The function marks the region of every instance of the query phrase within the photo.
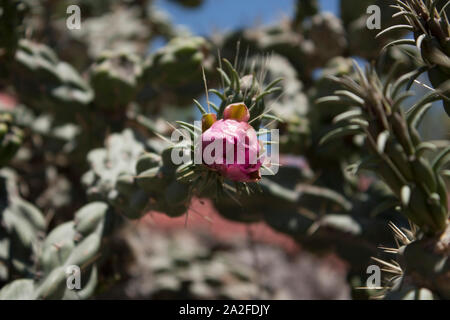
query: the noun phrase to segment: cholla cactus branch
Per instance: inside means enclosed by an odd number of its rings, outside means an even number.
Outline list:
[[[394,30],[402,29],[412,31],[414,36],[414,40],[409,39],[401,40],[395,40],[386,46],[405,44],[416,46],[425,65],[430,81],[436,90],[447,81],[450,74],[450,26],[446,11],[448,7],[448,2],[439,10],[439,0],[432,0],[428,1],[420,0],[406,0],[402,1],[398,0],[396,8],[399,10],[394,16],[399,16],[404,18],[408,24],[406,25],[397,25],[382,31],[379,36]],[[450,109],[449,96],[447,91],[443,103],[446,113],[450,114]]]
[[[418,125],[433,101],[441,100],[441,96],[435,92],[428,94],[405,113],[400,106],[401,102],[405,97],[397,93],[397,87],[406,81],[406,77],[401,78],[395,82],[389,81],[382,83],[373,68],[368,68],[365,74],[356,66],[359,77],[358,82],[346,77],[334,80],[341,84],[346,90],[336,91],[333,99],[349,105],[357,105],[352,111],[336,118],[337,124],[343,124],[323,137],[322,144],[339,136],[358,133],[364,133],[368,146],[374,156],[364,161],[359,167],[367,167],[369,161],[374,171],[387,183],[400,202],[406,215],[426,233],[438,234],[444,231],[448,223],[447,189],[440,173],[441,163],[439,159],[443,159],[443,154],[436,157],[434,163],[440,165],[434,165],[427,160],[420,151],[423,145],[417,130]]]

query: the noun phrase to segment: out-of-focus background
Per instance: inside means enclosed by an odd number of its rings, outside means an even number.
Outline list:
[[[400,22],[393,18],[392,0],[84,0],[13,0],[0,0],[0,121],[5,134],[0,151],[0,298],[138,299],[368,299],[380,293],[361,289],[367,282],[367,266],[374,263],[371,257],[393,259],[391,253],[381,252],[380,247],[396,247],[389,222],[408,229],[408,220],[395,209],[393,193],[372,171],[356,175],[354,165],[369,156],[362,134],[353,134],[323,146],[319,141],[336,126],[335,117],[350,109],[334,100],[316,103],[340,88],[328,76],[358,78],[351,63],[364,67],[373,64],[383,80],[417,69],[421,62],[416,51],[404,46],[381,50],[391,37],[374,38],[379,31],[366,28],[367,7],[372,4],[380,5],[382,29]],[[177,120],[192,122],[202,116],[192,99],[207,105],[202,69],[209,89],[218,89],[207,96],[213,104],[220,105],[223,94],[250,95],[272,113],[263,120],[261,125],[280,130],[280,172],[261,180],[259,191],[218,198],[203,190],[196,194],[174,174],[178,171],[168,157],[170,149],[164,138],[171,135]],[[449,121],[438,103],[419,128],[424,140],[447,138]],[[83,289],[75,293],[65,288],[65,267],[75,261],[83,266]],[[239,89],[224,89],[224,77],[217,71],[225,61],[219,58],[227,58],[238,72]],[[81,29],[67,29],[67,6],[74,4],[81,8]],[[404,101],[409,106],[430,90],[426,74],[411,86],[417,95]],[[279,90],[258,96],[274,80]],[[411,38],[410,33],[394,32],[393,38]]]
[[[215,32],[227,32],[239,29],[264,25],[277,24],[282,18],[290,18],[294,17],[296,0],[264,1],[251,0],[243,1],[207,0],[198,8],[194,10],[181,7],[172,2],[164,0],[158,0],[154,3],[169,14],[175,22],[186,26],[194,33],[200,35],[207,36],[211,35]],[[319,0],[320,11],[327,11],[339,16],[339,0]]]

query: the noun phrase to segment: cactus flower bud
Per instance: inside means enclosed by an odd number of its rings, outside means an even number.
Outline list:
[[[239,121],[247,122],[250,118],[250,114],[248,109],[244,103],[236,103],[228,106],[224,109],[223,118],[226,119],[231,119]]]
[[[202,117],[202,132],[204,132],[208,129],[213,125],[213,123],[217,121],[217,119],[216,115],[212,113],[207,113],[209,114],[204,114]]]
[[[224,177],[237,182],[256,182],[261,179],[260,170],[262,163],[262,158],[259,153],[261,149],[256,132],[253,127],[246,122],[241,122],[230,119],[222,119],[213,123],[211,127],[202,134],[202,140],[203,162],[207,167],[218,172]]]

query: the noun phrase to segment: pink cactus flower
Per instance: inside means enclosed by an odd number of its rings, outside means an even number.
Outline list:
[[[202,134],[203,164],[209,168],[218,172],[223,176],[231,180],[239,182],[255,182],[261,179],[260,170],[263,163],[262,157],[260,153],[262,149],[258,140],[256,132],[253,127],[244,121],[238,121],[230,119],[222,119],[212,124],[212,126]]]

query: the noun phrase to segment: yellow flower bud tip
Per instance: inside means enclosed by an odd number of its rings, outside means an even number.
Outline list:
[[[217,120],[216,114],[211,113],[207,113],[202,116],[202,132],[204,132],[210,128]]]
[[[250,118],[250,114],[248,109],[246,105],[243,103],[236,103],[227,106],[224,111],[223,116],[224,119],[230,119],[239,121],[243,122],[247,122]]]

